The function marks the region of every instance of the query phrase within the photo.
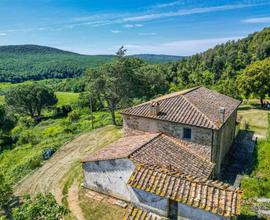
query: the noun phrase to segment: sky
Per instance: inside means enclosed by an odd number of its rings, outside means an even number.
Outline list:
[[[245,37],[270,25],[270,0],[264,0],[141,0],[0,0],[0,45],[35,44],[54,47],[84,54],[114,54],[121,45],[125,46],[129,54],[147,53],[177,55],[186,56],[201,52],[218,44],[231,40],[235,40]]]

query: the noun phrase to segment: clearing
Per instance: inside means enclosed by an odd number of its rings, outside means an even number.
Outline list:
[[[79,97],[79,94],[81,93],[65,92],[55,92],[56,96],[58,99],[57,107],[58,106],[70,105],[78,101]]]
[[[70,195],[75,195],[72,190],[75,190],[73,183],[81,177],[82,170],[80,168],[80,160],[85,156],[95,151],[120,138],[122,134],[120,129],[118,129],[112,126],[107,126],[84,134],[67,143],[58,150],[52,158],[41,167],[25,178],[14,188],[15,194],[20,196],[26,193],[33,194],[40,192],[50,192],[54,194],[58,202],[66,201],[68,205],[69,201],[76,201],[78,198],[70,198]],[[79,206],[73,203],[71,206],[73,216],[81,215],[81,211],[75,208]],[[64,193],[69,190],[69,196],[66,200]],[[71,191],[68,189],[72,186]]]
[[[245,120],[248,125],[248,130],[250,131],[254,131],[257,137],[258,136],[260,138],[265,138],[266,136],[268,125],[268,115],[269,111],[268,110],[260,109],[248,106],[241,106],[238,111],[238,115],[241,117],[242,117],[241,125],[241,129],[243,129],[243,124]]]

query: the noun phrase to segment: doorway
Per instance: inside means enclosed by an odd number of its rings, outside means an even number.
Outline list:
[[[178,202],[171,200],[169,200],[169,219],[173,220],[177,220],[178,212]]]

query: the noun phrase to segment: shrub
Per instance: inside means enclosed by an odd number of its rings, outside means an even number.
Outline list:
[[[80,114],[78,110],[75,110],[71,112],[68,114],[68,117],[69,121],[74,122],[74,121],[78,121],[80,118]]]
[[[27,143],[33,144],[37,144],[38,142],[38,140],[36,136],[32,130],[23,130],[20,134],[19,139],[18,137],[18,142],[16,143],[21,144],[29,144]]]
[[[52,194],[40,194],[42,193],[38,194],[34,197],[26,196],[25,199],[24,203],[20,207],[13,210],[13,216],[14,220],[26,220],[31,219],[46,220],[58,220],[63,219],[63,216],[67,213],[67,209],[63,206],[59,205]]]

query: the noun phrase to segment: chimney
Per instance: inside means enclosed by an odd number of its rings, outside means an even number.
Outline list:
[[[224,107],[220,107],[219,110],[220,116],[220,120],[223,124],[225,120],[225,108]]]
[[[155,101],[153,101],[150,106],[150,111],[151,115],[156,116],[159,114],[160,110],[160,103]]]

